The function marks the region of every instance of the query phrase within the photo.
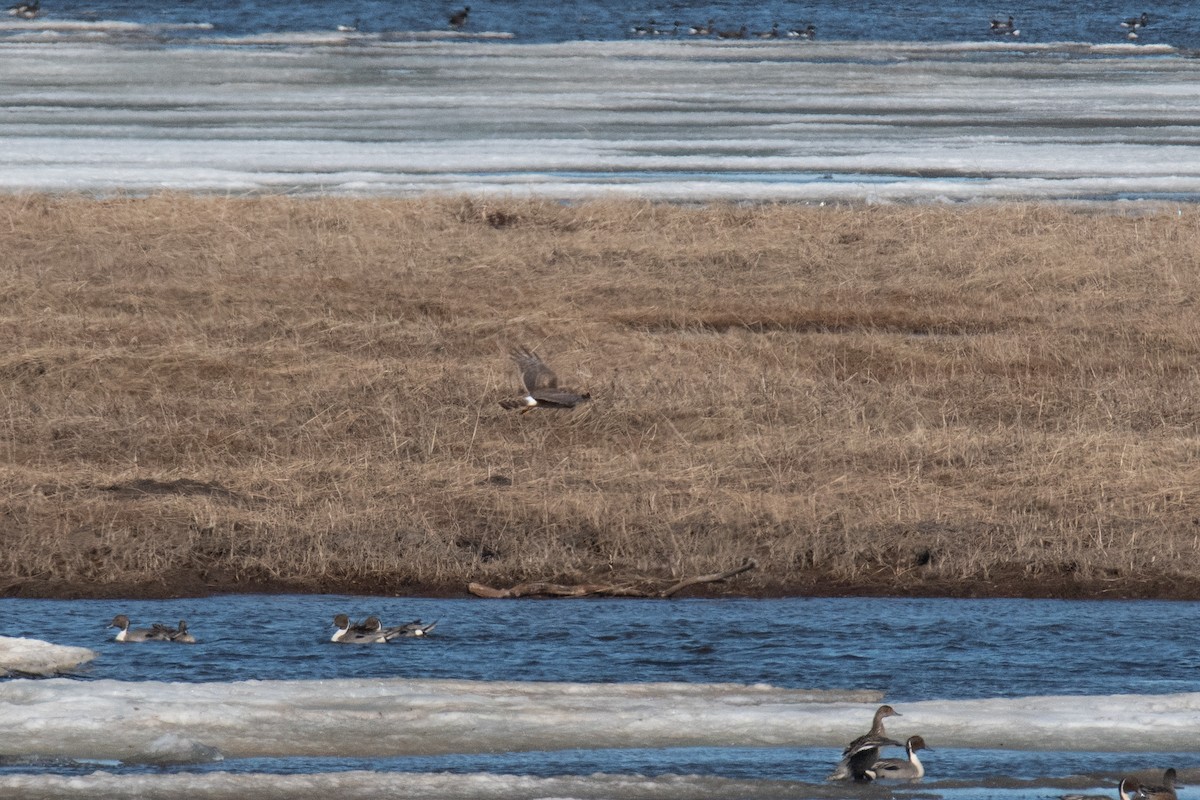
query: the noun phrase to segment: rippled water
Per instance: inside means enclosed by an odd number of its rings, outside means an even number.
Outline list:
[[[1124,41],[1128,31],[1119,22],[1147,11],[1151,22],[1139,31],[1141,41],[1194,48],[1200,44],[1200,16],[1192,4],[1172,2],[1144,6],[1111,0],[1084,4],[1042,0],[1011,6],[983,0],[927,0],[911,2],[813,0],[800,4],[786,0],[773,0],[752,4],[729,0],[528,0],[519,3],[457,2],[423,0],[401,3],[367,0],[340,6],[314,0],[219,1],[199,4],[185,0],[115,0],[100,7],[86,0],[45,0],[42,15],[32,22],[44,25],[109,21],[155,27],[152,34],[196,39],[292,32],[330,31],[340,25],[353,25],[363,32],[406,34],[449,32],[448,17],[464,5],[472,6],[468,24],[457,34],[467,36],[500,31],[523,43],[621,39],[633,36],[632,28],[653,26],[663,39],[675,34],[687,37],[689,28],[713,19],[717,29],[734,30],[745,24],[749,33],[767,31],[777,22],[782,31],[814,24],[823,39],[910,41],[960,41],[992,38],[990,20],[1015,15],[1020,40],[1036,42],[1059,41],[1101,42]]]
[[[1167,602],[833,598],[828,599],[643,601],[614,599],[525,601],[331,596],[230,596],[162,601],[4,601],[8,620],[0,634],[41,638],[96,649],[102,654],[84,673],[86,677],[131,680],[208,681],[397,677],[576,682],[655,681],[766,683],[781,687],[880,690],[896,701],[1067,694],[1200,692],[1200,604]],[[430,639],[398,641],[389,647],[346,648],[329,645],[337,612],[360,618],[374,613],[390,625],[418,618],[439,623]],[[116,644],[105,627],[116,613],[127,613],[135,626],[186,619],[201,645],[190,647]]]
[[[196,760],[171,766],[88,758],[0,759],[0,790],[23,791],[53,775],[76,776],[101,793],[155,791],[174,797],[211,789],[219,796],[259,796],[263,776],[305,775],[294,796],[306,796],[313,775],[340,781],[338,792],[373,792],[393,774],[430,796],[471,796],[737,797],[851,796],[863,790],[823,784],[839,750],[831,746],[806,746],[750,745],[745,730],[705,731],[709,746],[679,746],[670,723],[646,730],[640,719],[684,712],[669,699],[679,684],[694,685],[727,707],[714,720],[736,721],[738,704],[721,699],[721,685],[763,685],[765,706],[741,722],[776,731],[779,713],[791,714],[770,689],[874,690],[908,716],[888,723],[890,732],[903,737],[917,724],[935,750],[924,759],[930,773],[919,796],[1036,798],[1070,787],[1106,787],[1118,773],[1171,765],[1185,771],[1200,766],[1195,752],[1096,752],[1065,733],[1063,743],[1026,738],[1015,746],[960,746],[952,732],[972,727],[954,704],[979,702],[1016,741],[1033,719],[1053,723],[1069,706],[1047,699],[1044,714],[1029,697],[1078,694],[1085,710],[1106,695],[1129,695],[1116,706],[1123,726],[1162,696],[1166,708],[1183,709],[1200,689],[1200,603],[852,598],[759,600],[487,600],[332,596],[232,596],[161,601],[4,601],[6,623],[0,633],[93,648],[100,654],[72,681],[0,682],[0,711],[28,713],[35,696],[5,688],[46,687],[48,709],[79,702],[82,716],[111,714],[104,698],[120,687],[145,686],[142,714],[169,714],[183,734],[225,749],[221,729],[189,719],[163,681],[230,688],[230,725],[254,725],[263,712],[313,714],[291,687],[329,686],[328,719],[358,715],[376,680],[390,708],[406,707],[408,681],[435,704],[412,721],[432,731],[504,727],[504,713],[513,714],[513,734],[507,747],[451,737],[436,746],[450,751],[430,756],[409,749],[390,757],[346,739],[339,756],[317,754]],[[337,612],[360,618],[375,613],[389,625],[416,619],[439,622],[431,637],[362,647],[329,643]],[[187,619],[197,645],[117,644],[106,625],[116,613],[128,613],[135,627]],[[847,716],[865,730],[873,703],[830,701],[815,704],[806,714]],[[526,737],[521,726],[538,717],[570,736],[554,750]],[[611,717],[583,701],[588,686],[612,687]],[[472,710],[470,696],[495,691],[498,717]],[[563,681],[542,701],[518,688]],[[609,719],[595,730],[596,747],[579,747],[600,713]],[[610,733],[625,729],[636,746],[614,748]],[[72,796],[50,782],[43,797]],[[1154,730],[1154,714],[1132,724]]]

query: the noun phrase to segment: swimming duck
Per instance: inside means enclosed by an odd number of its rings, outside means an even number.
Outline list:
[[[650,19],[647,25],[641,25],[635,26],[630,29],[630,32],[636,35],[649,35],[653,33],[656,25],[655,20]]]
[[[40,14],[40,0],[32,0],[32,2],[22,2],[9,8],[8,11],[10,15],[19,16],[25,19],[32,19],[36,17]]]
[[[996,35],[1005,35],[1018,36],[1020,32],[1015,26],[1014,17],[1010,15],[1006,21],[991,19],[991,32]]]
[[[748,28],[744,25],[737,30],[728,30],[718,31],[717,34],[718,38],[725,39],[744,39]]]
[[[1162,785],[1140,786],[1139,795],[1146,800],[1177,800],[1176,786],[1177,774],[1175,768],[1169,768],[1163,773]]]
[[[779,28],[778,23],[773,23],[771,30],[756,32],[754,35],[759,38],[778,38],[779,34],[778,28]]]
[[[346,614],[337,614],[333,619],[333,623],[338,629],[331,638],[330,642],[361,644],[386,642],[378,618],[370,617],[363,623],[353,625]]]
[[[413,638],[425,636],[436,627],[437,622],[425,624],[419,619],[403,625],[384,627],[378,617],[370,616],[361,623],[357,628],[366,633],[375,633],[382,637],[382,641],[390,641],[397,638]]]
[[[457,30],[462,28],[466,25],[471,9],[469,5],[451,15],[449,19],[449,26]]]
[[[873,779],[897,779],[914,781],[922,778],[925,773],[924,767],[915,752],[922,749],[931,750],[925,743],[921,736],[910,736],[905,743],[907,759],[879,759],[869,768],[868,772]]]
[[[802,29],[801,28],[789,29],[787,32],[787,36],[793,38],[814,39],[816,34],[816,29],[813,23]]]
[[[689,34],[694,35],[711,35],[716,21],[710,18],[705,25],[699,26],[691,26],[689,29]]]
[[[170,631],[159,623],[148,629],[130,629],[130,620],[123,613],[115,616],[107,627],[120,629],[113,640],[123,642],[169,641],[169,636],[166,631]]]
[[[177,629],[171,629],[164,626],[170,641],[179,643],[196,644],[196,639],[188,630],[188,626],[186,620],[180,619]]]
[[[844,750],[839,765],[827,780],[841,780],[852,776],[856,781],[871,780],[867,772],[877,760],[879,748],[883,746],[904,746],[899,742],[888,738],[884,729],[883,720],[890,716],[902,716],[889,705],[882,705],[874,713],[871,729],[865,734],[853,740]]]
[[[389,628],[386,630],[396,632],[395,636],[390,636],[389,638],[403,637],[406,638],[414,638],[426,636],[433,631],[437,624],[437,621],[427,624],[418,619],[406,624]]]
[[[1131,28],[1135,29],[1147,25],[1149,20],[1148,14],[1144,12],[1138,17],[1132,18],[1125,20],[1120,23],[1121,27]]]

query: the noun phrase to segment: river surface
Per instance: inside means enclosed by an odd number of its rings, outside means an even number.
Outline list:
[[[870,796],[1035,798],[1082,790],[1109,793],[1122,773],[1178,768],[1184,780],[1200,778],[1200,603],[851,598],[760,600],[487,600],[332,596],[230,596],[162,601],[3,601],[6,623],[0,633],[92,648],[100,655],[70,678],[0,681],[0,710],[7,721],[0,796],[69,797],[79,790],[109,796],[315,797],[319,796],[538,797],[783,797]],[[924,754],[928,775],[919,786],[865,787],[825,782],[845,742],[867,729],[875,706],[889,702],[903,715],[888,721],[888,733],[898,738],[920,733],[933,750]],[[329,642],[338,612],[359,619],[374,613],[387,624],[438,621],[430,637],[360,647]],[[198,644],[118,643],[106,625],[118,612],[129,615],[134,627],[187,620]]]

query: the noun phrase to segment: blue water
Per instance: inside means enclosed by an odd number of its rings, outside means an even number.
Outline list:
[[[997,39],[991,32],[990,20],[1014,15],[1020,41],[1039,42],[1073,41],[1099,43],[1125,41],[1127,31],[1118,23],[1147,11],[1151,22],[1139,31],[1139,43],[1167,44],[1190,49],[1200,46],[1200,10],[1192,3],[1173,1],[1145,5],[1117,2],[1082,3],[1046,0],[1010,5],[982,0],[864,1],[860,2],[771,0],[752,4],[727,0],[619,1],[525,0],[499,3],[475,0],[463,36],[493,31],[511,34],[515,41],[528,43],[629,38],[632,29],[655,20],[655,27],[670,32],[678,21],[681,38],[689,38],[688,28],[713,19],[718,29],[736,29],[745,24],[751,34],[779,24],[781,30],[815,24],[820,39],[946,42]],[[428,0],[398,3],[387,0],[361,0],[352,4],[332,4],[315,0],[275,0],[271,2],[190,2],[186,0],[120,0],[99,5],[89,0],[45,0],[40,21],[116,21],[150,25],[208,25],[212,28],[172,32],[170,36],[197,39],[285,32],[328,31],[339,25],[356,25],[361,32],[402,34],[450,30],[447,18],[463,4]]]
[[[1150,694],[1200,691],[1200,603],[852,598],[756,600],[682,600],[667,602],[617,599],[522,601],[332,596],[230,596],[160,601],[75,601],[5,600],[3,635],[33,637],[96,649],[101,655],[83,670],[82,677],[130,680],[209,681],[394,677],[524,681],[766,683],[782,687],[880,690],[892,701],[1069,694]],[[359,619],[375,613],[390,625],[418,618],[439,623],[430,638],[404,640],[384,646],[351,647],[329,643],[337,612]],[[118,612],[128,614],[135,628],[185,619],[200,642],[196,646],[116,643],[107,624]]]
[[[111,600],[80,601],[4,600],[1,633],[93,648],[100,656],[80,670],[76,678],[197,682],[258,679],[441,678],[499,681],[762,683],[798,688],[879,690],[898,708],[911,701],[1049,695],[1163,694],[1200,691],[1200,602],[1098,602],[991,599],[810,598],[651,601],[613,599],[504,601],[343,596],[226,596],[155,601]],[[838,750],[743,747],[732,741],[728,747],[681,747],[480,753],[434,756],[249,758],[169,766],[64,760],[0,759],[0,776],[48,775],[89,776],[99,768],[123,776],[253,774],[403,773],[413,775],[522,775],[535,777],[611,775],[656,776],[693,775],[717,780],[784,781],[781,794],[793,797],[794,786],[819,797]],[[1009,796],[1016,800],[1055,796],[1060,790],[1112,786],[1115,775],[1166,765],[1195,768],[1195,753],[1108,753],[955,749],[952,742],[938,742],[924,760],[931,773],[915,796],[965,800]],[[337,612],[359,619],[375,613],[388,625],[418,619],[439,622],[431,637],[354,647],[329,642]],[[135,627],[186,619],[199,644],[118,644],[105,626],[118,612],[129,615]]]

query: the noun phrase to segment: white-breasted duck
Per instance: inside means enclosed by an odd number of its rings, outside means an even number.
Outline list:
[[[131,629],[128,617],[123,614],[117,614],[107,627],[115,627],[119,629],[113,640],[123,642],[169,641],[168,628],[158,623],[147,629]]]
[[[921,779],[925,774],[924,766],[916,754],[919,749],[932,750],[925,743],[921,736],[911,736],[905,741],[906,759],[878,759],[868,770],[872,779],[891,779],[915,781]]]
[[[710,19],[703,25],[689,27],[689,34],[694,35],[701,35],[706,36],[712,34],[716,20]]]
[[[787,30],[787,36],[793,38],[809,39],[810,40],[815,38],[816,34],[816,25],[810,24],[803,28],[795,28]]]
[[[36,17],[40,14],[40,4],[41,0],[32,0],[32,2],[21,2],[9,8],[7,12],[11,15],[18,16],[24,19],[32,19]]]
[[[386,641],[382,632],[382,628],[377,618],[368,617],[364,623],[352,624],[347,615],[338,613],[333,619],[333,624],[337,629],[331,638],[330,642],[354,644],[381,643]]]
[[[1147,25],[1149,21],[1148,13],[1144,12],[1138,17],[1123,20],[1120,24],[1121,27],[1136,29]]]

